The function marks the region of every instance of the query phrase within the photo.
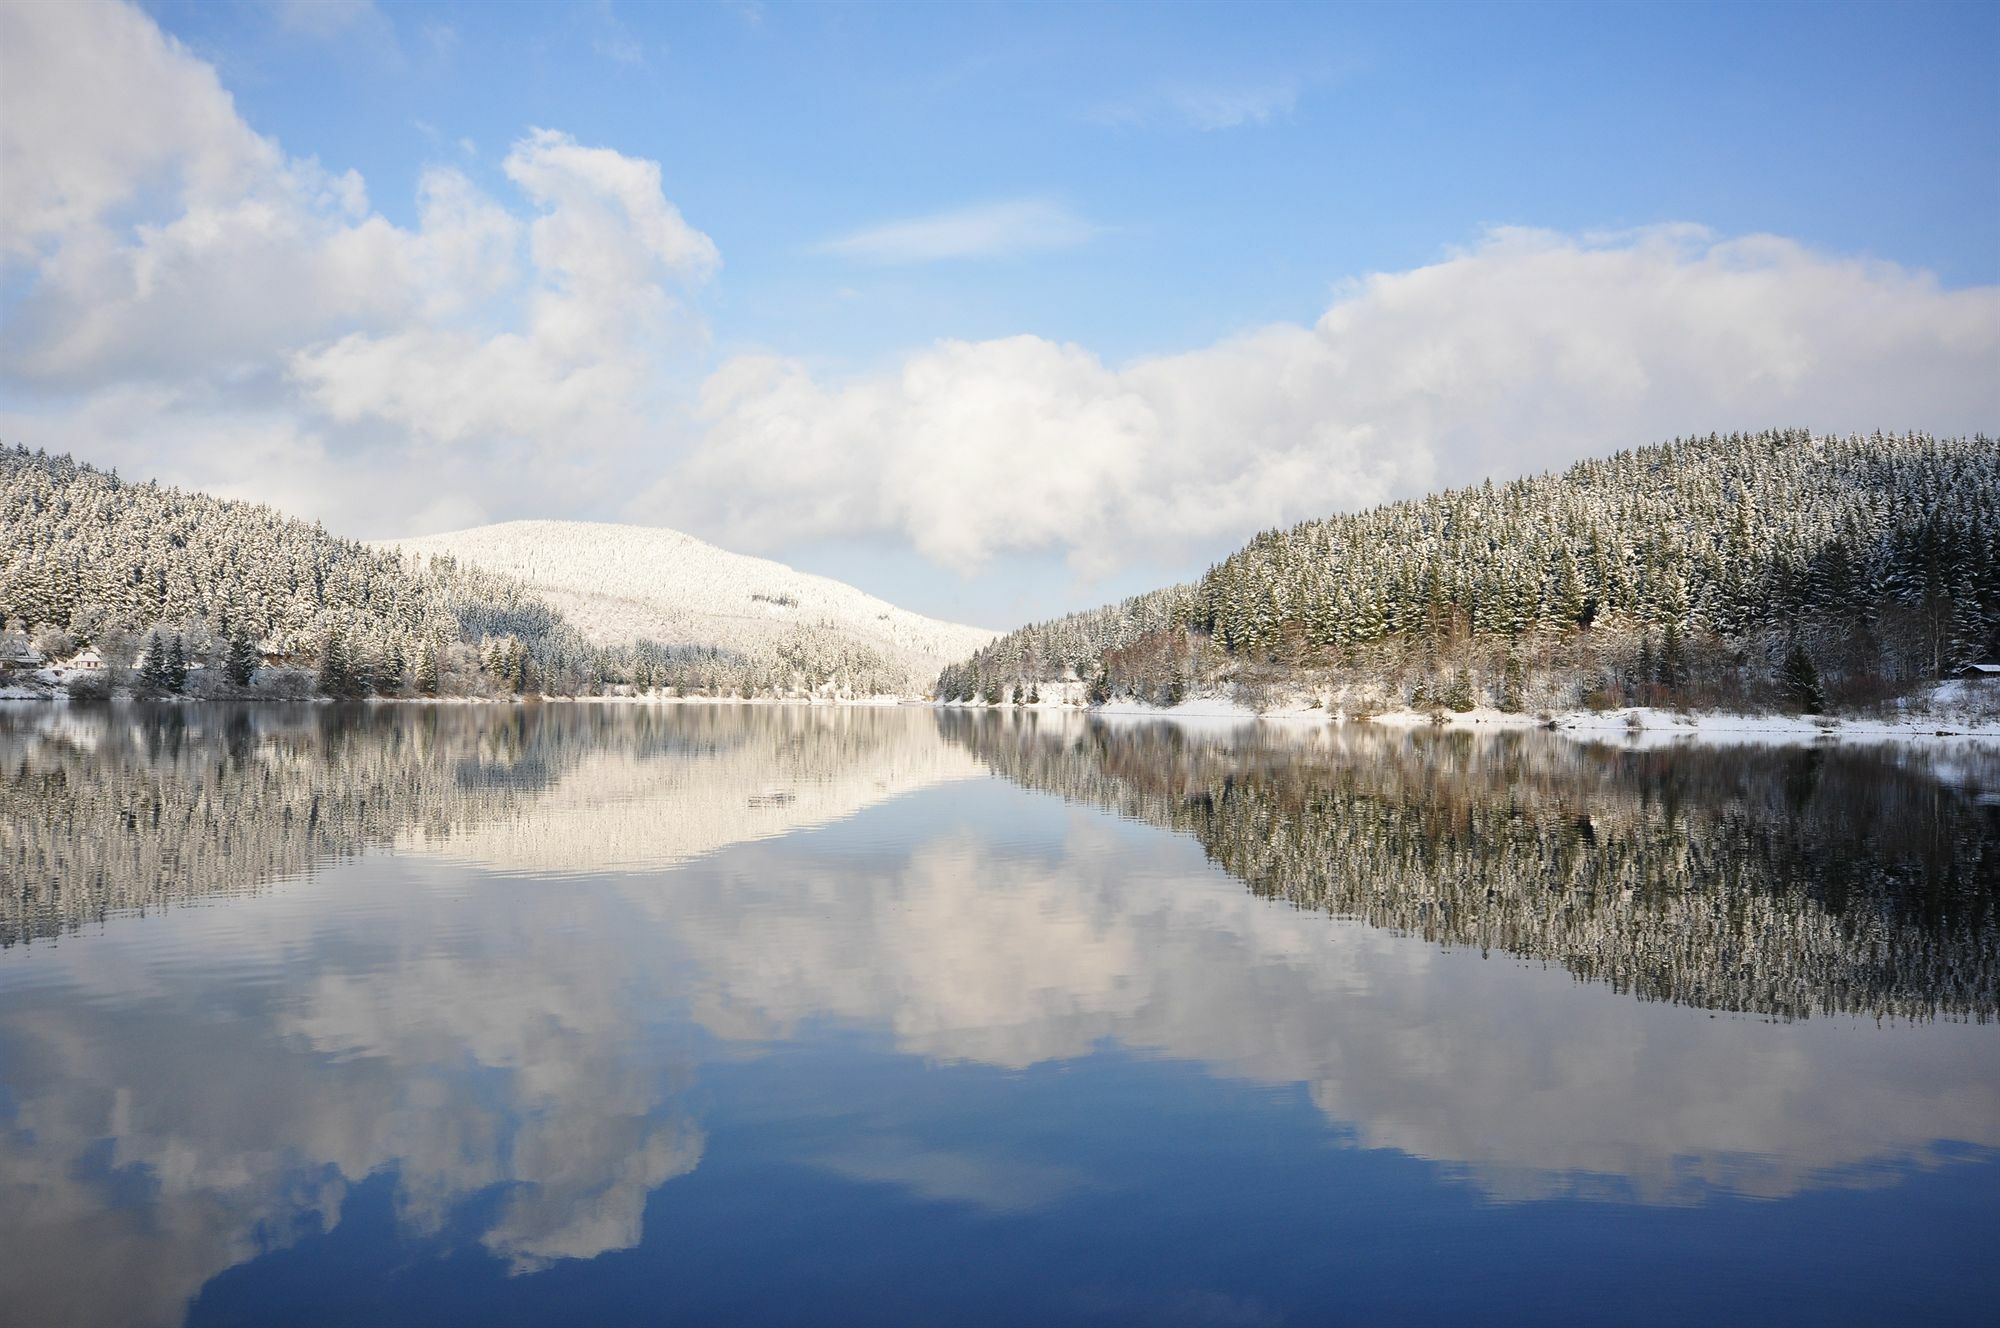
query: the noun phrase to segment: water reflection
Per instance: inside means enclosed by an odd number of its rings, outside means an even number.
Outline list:
[[[809,848],[784,841],[723,859],[683,903],[677,927],[706,982],[695,1016],[722,1036],[781,1040],[829,1016],[889,1031],[898,1050],[921,1057],[1019,1068],[1088,1056],[1107,1042],[1260,1084],[1304,1084],[1329,1122],[1359,1142],[1447,1164],[1495,1199],[1568,1196],[1687,1204],[1720,1192],[1775,1197],[1826,1184],[1872,1183],[1876,1166],[1933,1166],[1952,1151],[1940,1139],[2000,1147],[2000,1039],[1973,1023],[1887,1027],[1830,1019],[1790,1025],[1639,1003],[1546,969],[1447,952],[1376,929],[1278,908],[1199,868],[1187,843],[1132,835],[1094,818],[1071,819],[1054,842],[1010,848],[996,836],[962,833],[844,871],[813,862]],[[816,900],[842,900],[835,927]],[[804,898],[792,886],[804,877],[816,888]]]
[[[1617,749],[1539,733],[1410,732],[1361,726],[1297,733],[1265,726],[1202,734],[1166,724],[1042,723],[948,711],[945,732],[1017,783],[1194,835],[1211,859],[1259,894],[1444,944],[1543,959],[1646,999],[1794,1017],[1825,1013],[1992,1018],[2000,996],[2000,811],[1981,791],[2000,787],[2000,759],[1959,756],[1942,766],[1921,752],[1839,748]]]
[[[312,707],[178,706],[75,710],[0,705],[0,946],[56,935],[106,917],[215,896],[244,894],[372,849],[393,848],[461,857],[490,867],[546,875],[662,866],[740,842],[836,820],[901,793],[982,769],[968,754],[936,741],[927,723],[865,710],[553,707]]]
[[[1215,735],[900,711],[387,708],[0,712],[0,867],[9,950],[0,960],[0,1304],[19,1322],[173,1323],[215,1274],[334,1229],[364,1182],[388,1181],[399,1238],[421,1258],[475,1248],[517,1276],[645,1243],[648,1196],[675,1193],[749,1108],[706,1093],[703,1078],[749,1057],[781,1064],[826,1123],[761,1160],[987,1216],[1061,1223],[1091,1196],[1134,1191],[1053,1117],[977,1145],[935,1143],[935,1100],[870,1098],[854,1042],[921,1060],[937,1075],[1128,1057],[1248,1084],[1303,1085],[1336,1137],[1426,1160],[1489,1200],[1588,1198],[1663,1204],[1877,1184],[2000,1147],[2000,1039],[1994,1038],[1996,813],[1965,788],[1995,786],[1992,770],[1877,752],[1616,753],[1540,735]],[[1249,1118],[1231,1130],[1307,1157],[1315,1143]]]

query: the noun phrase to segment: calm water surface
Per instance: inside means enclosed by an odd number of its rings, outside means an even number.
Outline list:
[[[541,707],[54,709],[0,706],[0,1317],[17,1325],[832,1323],[1994,1322],[2000,1271],[2000,762],[1889,750],[1620,751],[1539,734],[1211,731],[910,710]]]

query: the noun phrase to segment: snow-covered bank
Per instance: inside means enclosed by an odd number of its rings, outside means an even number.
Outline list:
[[[1649,707],[1528,715],[1483,708],[1462,712],[1422,712],[1405,709],[1354,717],[1297,699],[1258,711],[1222,695],[1199,697],[1170,708],[1122,699],[1088,710],[1090,714],[1113,720],[1167,720],[1202,725],[1263,723],[1323,725],[1365,723],[1404,728],[1504,729],[1544,728],[1581,739],[1650,747],[1686,742],[1714,744],[1804,744],[1834,742],[1969,742],[2000,747],[2000,696],[1986,703],[1956,694],[1957,684],[1944,684],[1925,703],[1892,716],[1794,715],[1680,711]],[[1026,709],[1073,709],[1047,706]]]
[[[1370,724],[1389,728],[1546,729],[1583,740],[1650,748],[1678,743],[1784,745],[1835,742],[1974,743],[2000,750],[2000,702],[1989,708],[1969,704],[1912,708],[1896,716],[1821,716],[1683,711],[1646,707],[1520,715],[1482,707],[1464,712],[1426,712],[1404,709],[1354,716],[1295,698],[1258,710],[1225,696],[1201,696],[1169,708],[1126,699],[1090,707],[1075,699],[1045,699],[1035,704],[936,703],[927,699],[886,694],[856,697],[744,697],[647,695],[616,696],[454,697],[369,697],[362,704],[497,705],[521,704],[634,706],[867,708],[928,707],[1036,715],[1086,715],[1114,722],[1168,721],[1208,729],[1267,723],[1301,730],[1309,727]],[[69,702],[61,690],[0,689],[0,702]],[[191,703],[272,702],[283,698],[182,696],[156,699]],[[110,701],[123,705],[136,699],[121,692]],[[323,704],[325,697],[285,703]]]

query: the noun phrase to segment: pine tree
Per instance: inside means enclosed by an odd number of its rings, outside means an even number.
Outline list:
[[[1670,690],[1677,689],[1686,681],[1686,666],[1685,651],[1680,630],[1675,619],[1670,617],[1663,628],[1656,680],[1661,686]]]
[[[1970,664],[1983,661],[1987,644],[1987,627],[1970,577],[1961,579],[1952,596],[1949,637],[1946,650],[1944,676],[1951,676]]]
[[[165,642],[163,633],[156,628],[148,634],[142,653],[136,680],[140,690],[152,693],[161,693],[168,690]]]
[[[421,694],[427,696],[438,696],[441,686],[439,651],[433,643],[426,642],[420,652],[415,677],[415,689]]]
[[[352,698],[362,694],[361,682],[353,663],[349,646],[344,636],[338,632],[330,632],[325,639],[320,669],[317,678],[317,690],[324,695],[339,699]]]
[[[224,666],[225,677],[231,685],[241,688],[249,686],[261,661],[258,651],[247,635],[239,633],[229,637]]]
[[[189,673],[189,666],[182,634],[176,633],[170,639],[160,674],[160,682],[168,692],[177,694],[184,691]]]
[[[1785,698],[1797,711],[1807,714],[1819,714],[1825,709],[1825,699],[1817,669],[1802,642],[1794,641],[1783,661],[1779,679]]]
[[[1455,673],[1446,689],[1443,698],[1447,707],[1454,711],[1462,713],[1475,709],[1476,699],[1472,683],[1468,674],[1462,671]]]
[[[400,695],[405,687],[405,659],[400,645],[393,640],[377,654],[372,685],[378,694],[388,696]]]
[[[1520,713],[1525,707],[1524,669],[1518,656],[1510,651],[1506,660],[1503,678],[1501,709],[1508,713]]]

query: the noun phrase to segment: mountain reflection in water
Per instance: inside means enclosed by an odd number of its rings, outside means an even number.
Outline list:
[[[1534,732],[1490,737],[1362,729],[1209,733],[1058,717],[795,708],[407,707],[0,709],[0,1322],[105,1324],[227,1317],[225,1271],[315,1250],[364,1218],[377,1185],[404,1265],[477,1253],[522,1297],[564,1268],[614,1270],[680,1202],[718,1223],[727,1209],[685,1177],[794,1175],[974,1223],[977,1250],[1023,1221],[1105,1242],[1189,1180],[1090,1146],[1043,1067],[1075,1067],[1076,1085],[1133,1083],[1122,1128],[1138,1139],[1196,1108],[1169,1068],[1308,1097],[1318,1137],[1263,1097],[1235,1100],[1214,1135],[1280,1172],[1381,1148],[1435,1166],[1401,1200],[1455,1188],[1522,1221],[1570,1201],[1696,1209],[1729,1197],[1909,1191],[1909,1176],[1993,1164],[2000,1133],[1995,916],[2000,835],[1993,765],[1884,750],[1612,750]],[[722,1259],[672,1264],[670,1281],[776,1317],[809,1318],[810,1303],[776,1303],[785,1268],[736,1288]],[[1274,1232],[1343,1221],[1326,1194],[1265,1190]],[[1214,1318],[1298,1315],[1318,1301],[1264,1305],[1242,1287],[1207,1287]],[[866,1269],[868,1232],[834,1220],[819,1255]],[[976,1090],[1002,1115],[970,1130],[949,1084],[998,1072]],[[886,1087],[905,1062],[934,1088]]]

